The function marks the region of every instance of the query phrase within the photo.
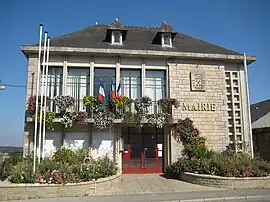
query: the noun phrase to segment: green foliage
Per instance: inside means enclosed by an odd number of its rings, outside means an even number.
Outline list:
[[[10,181],[14,183],[34,183],[35,181],[35,173],[33,173],[33,158],[30,156],[23,158],[22,160],[18,162],[18,164],[13,167],[10,174]]]
[[[187,118],[183,120],[180,119],[175,125],[174,123],[173,130],[173,135],[177,142],[182,142],[185,146],[185,144],[189,144],[193,142],[198,136],[200,133],[200,131],[194,127],[193,122],[191,119]]]
[[[83,102],[84,106],[87,106],[97,104],[98,100],[96,96],[84,96],[83,98]]]
[[[177,108],[179,107],[179,103],[177,99],[173,98],[168,98],[170,99],[161,99],[158,101],[158,105],[159,105],[163,113],[170,114],[172,114],[172,107],[173,105],[176,109]]]
[[[53,121],[55,117],[55,113],[51,112],[46,112],[45,119],[45,125],[48,130],[54,130],[54,126],[53,128],[54,125]],[[40,121],[40,111],[39,109],[37,116],[37,120]],[[42,118],[42,124],[44,121],[44,113],[43,111]]]
[[[87,181],[100,178],[107,177],[113,175],[117,173],[117,167],[115,163],[107,157],[100,158],[94,159],[90,156],[91,160],[89,163],[84,163],[84,159],[88,156],[89,150],[82,149],[78,150],[73,150],[66,148],[62,148],[54,153],[51,158],[45,158],[41,160],[40,164],[37,165],[35,174],[32,170],[33,162],[33,158],[30,157],[24,158],[20,161],[13,168],[11,172],[11,181],[15,183],[32,183],[36,182],[41,183],[50,183],[62,184],[67,183]]]
[[[9,157],[6,157],[1,167],[0,177],[1,176],[6,177],[10,175],[13,167],[17,165],[22,159],[22,156],[20,154],[16,154],[12,153],[7,156]]]
[[[270,175],[270,163],[262,160],[262,159],[251,158],[251,156],[243,152],[236,153],[231,148],[227,148],[226,152],[219,153],[211,150],[207,148],[205,144],[206,140],[204,137],[199,136],[199,131],[194,127],[193,123],[189,118],[184,120],[179,120],[177,124],[174,127],[174,131],[176,138],[182,142],[184,146],[183,153],[184,156],[177,161],[177,162],[170,165],[165,168],[165,175],[170,178],[174,178],[177,179],[184,172],[190,172],[204,174],[214,175],[228,177],[261,177]]]

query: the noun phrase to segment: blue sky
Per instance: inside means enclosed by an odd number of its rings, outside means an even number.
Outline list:
[[[108,0],[100,1],[79,0],[73,1],[55,1],[49,0],[45,1],[29,0],[1,0],[0,3],[0,79],[3,83],[12,84],[26,84],[27,65],[27,61],[20,49],[20,45],[38,43],[39,33],[39,24],[42,22],[52,38],[53,37],[72,32],[95,24],[96,21],[102,24],[110,24],[117,16],[124,25],[128,25],[153,27],[158,27],[162,21],[166,21],[177,31],[233,50],[251,55],[257,56],[257,61],[253,64],[249,66],[249,82],[251,103],[253,103],[270,98],[270,92],[269,88],[270,84],[270,67],[269,63],[270,53],[270,11],[270,1],[266,0],[193,0],[157,1],[159,0],[113,1]],[[8,88],[0,93],[0,145],[22,145],[23,141],[24,114],[25,104],[25,88]]]

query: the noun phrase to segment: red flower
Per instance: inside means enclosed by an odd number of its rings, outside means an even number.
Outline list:
[[[192,132],[193,135],[198,136],[200,133],[201,132],[197,129],[194,129]]]

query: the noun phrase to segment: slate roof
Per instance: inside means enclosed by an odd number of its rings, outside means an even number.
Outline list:
[[[161,51],[178,52],[201,53],[219,54],[232,55],[240,55],[240,53],[235,52],[231,50],[197,39],[191,37],[181,33],[174,32],[171,34],[175,35],[173,39],[173,48],[168,48],[162,47],[156,37],[162,27],[164,31],[164,28],[173,30],[170,26],[164,25],[159,28],[152,28],[140,27],[124,26],[125,31],[126,31],[124,40],[122,45],[110,45],[110,36],[108,31],[111,27],[111,25],[95,25],[72,33],[54,38],[51,39],[51,46],[60,47],[68,47],[91,48],[116,49],[141,50],[148,50]],[[116,22],[115,25],[120,26]]]
[[[270,112],[268,112],[268,113],[254,122],[252,123],[252,127],[253,129],[266,128],[270,127]]]
[[[253,123],[258,120],[262,118],[267,115],[270,111],[270,99],[257,103],[253,104],[250,106],[251,114],[251,119],[252,123]],[[269,114],[267,117],[269,117],[270,118]]]

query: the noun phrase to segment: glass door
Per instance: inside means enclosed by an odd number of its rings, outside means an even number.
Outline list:
[[[136,128],[127,127],[122,129],[122,137],[124,140],[124,149],[122,159],[123,173],[157,173],[162,172],[163,164],[163,129],[158,129],[156,130],[150,127],[145,127],[140,131]]]

